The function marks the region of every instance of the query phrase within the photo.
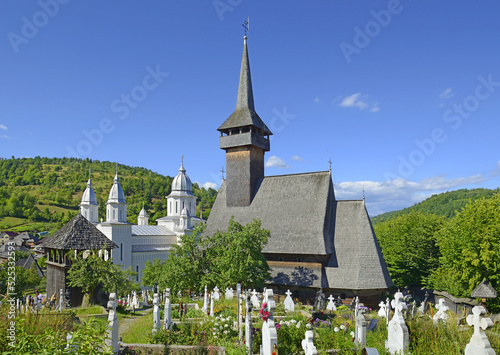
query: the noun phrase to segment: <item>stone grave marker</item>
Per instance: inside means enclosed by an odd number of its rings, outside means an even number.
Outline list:
[[[469,343],[467,345],[465,349],[465,355],[495,355],[496,353],[492,348],[490,343],[485,332],[486,329],[493,326],[493,321],[489,318],[484,318],[480,316],[486,313],[486,309],[482,306],[475,306],[472,310],[473,315],[468,315],[466,320],[468,325],[474,327],[474,332]]]
[[[394,299],[391,303],[394,310],[394,315],[389,323],[388,328],[388,339],[386,342],[386,349],[392,354],[400,353],[402,354],[408,349],[409,343],[409,334],[407,326],[406,326],[402,311],[408,308],[404,302],[404,297],[401,292],[397,292]]]
[[[386,312],[386,323],[387,327],[389,323],[390,309],[391,311],[390,304],[390,300],[388,297],[386,300],[385,310]]]
[[[64,307],[64,300],[63,293],[63,289],[60,289],[59,302],[59,312],[61,312]]]
[[[214,317],[214,296],[213,291],[210,296],[210,316],[213,317]]]
[[[305,332],[305,339],[302,340],[302,349],[304,350],[305,354],[306,355],[317,355],[318,353],[316,348],[313,342],[314,332],[311,330],[309,330]]]
[[[262,327],[262,336],[261,355],[272,355],[274,350],[277,346],[277,332],[275,326],[273,314],[276,306],[274,299],[273,289],[266,289],[265,292],[263,301],[266,305],[265,309],[269,312],[269,317],[263,317],[264,321]]]
[[[153,333],[160,329],[161,325],[160,321],[161,321],[160,315],[159,302],[159,298],[158,293],[154,293],[153,300]]]
[[[366,345],[367,323],[367,322],[364,315],[365,311],[365,309],[359,307],[359,302],[358,305],[356,309],[355,318],[355,341],[358,346],[359,347],[364,348]]]
[[[253,308],[256,309],[260,309],[260,302],[257,291],[254,289],[252,292],[251,300]]]
[[[433,321],[437,324],[440,320],[446,322],[449,316],[446,312],[447,310],[448,312],[449,308],[445,303],[445,299],[441,298],[436,306],[435,306],[438,311],[436,313],[433,317]]]
[[[220,299],[220,295],[219,290],[217,286],[215,286],[215,288],[213,290],[213,295],[214,301],[218,301]]]
[[[232,288],[230,289],[231,288],[226,288],[225,291],[225,298],[228,299],[233,299],[234,295],[234,292]]]
[[[165,292],[165,296],[164,315],[164,324],[163,329],[166,330],[170,329],[172,323],[171,318],[171,309],[170,292],[170,288],[167,288]]]
[[[378,315],[380,317],[384,317],[384,319],[387,315],[386,310],[386,305],[382,300],[379,304],[379,308]]]
[[[205,284],[204,293],[204,301],[202,309],[205,314],[209,313],[208,312],[208,298],[207,287]]]
[[[111,347],[114,353],[119,352],[119,338],[118,334],[119,328],[118,319],[116,313],[116,308],[118,304],[116,297],[116,293],[110,293],[109,300],[107,304],[108,312],[109,310],[108,317],[108,326],[106,332],[105,345]]]
[[[284,301],[284,305],[285,311],[294,311],[294,303],[292,297],[291,299],[292,292],[289,291],[291,290],[287,290],[286,295],[287,295]]]
[[[331,294],[328,298],[329,301],[327,305],[326,309],[330,311],[337,311],[337,308],[335,302],[335,298]]]
[[[250,290],[246,290],[245,293],[245,304],[246,308],[245,327],[245,342],[248,354],[253,354],[253,329],[251,315],[253,309],[251,299],[251,295]]]

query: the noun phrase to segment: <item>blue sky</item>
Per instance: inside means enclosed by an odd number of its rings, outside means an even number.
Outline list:
[[[270,152],[266,153],[266,176],[328,170],[330,158],[337,199],[361,199],[364,191],[370,215],[410,206],[434,193],[461,188],[499,187],[500,47],[500,2],[491,1],[273,1],[225,0],[207,1],[49,0],[33,1],[3,0],[0,5],[0,52],[3,58],[0,73],[0,157],[69,156],[114,161],[133,166],[141,166],[165,175],[176,176],[182,153],[189,177],[202,185],[215,187],[220,184],[220,170],[225,164],[224,151],[220,150],[218,128],[235,108],[243,39],[242,21],[250,17],[248,41],[256,111],[273,132]]]

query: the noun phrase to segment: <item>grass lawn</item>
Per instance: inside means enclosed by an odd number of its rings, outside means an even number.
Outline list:
[[[152,332],[153,324],[152,309],[145,312],[136,312],[135,314],[131,313],[127,318],[130,319],[123,318],[119,320],[120,327],[124,331],[120,331],[120,335],[124,343],[148,343],[148,337]]]

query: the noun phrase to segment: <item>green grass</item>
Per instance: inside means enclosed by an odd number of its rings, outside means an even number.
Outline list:
[[[120,332],[120,337],[121,335],[123,343],[148,343],[148,338],[149,334],[151,334],[153,326],[153,318],[151,312],[141,313],[136,312],[135,314],[131,314],[129,318],[135,317],[135,319],[132,319],[126,322],[130,322],[124,332]],[[123,323],[121,323],[120,326],[121,327]]]
[[[101,306],[90,306],[92,307],[78,308],[73,308],[74,311],[77,316],[84,315],[99,314],[103,314],[103,307]]]

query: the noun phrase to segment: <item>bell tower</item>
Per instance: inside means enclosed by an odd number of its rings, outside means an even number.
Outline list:
[[[270,142],[269,137],[272,133],[255,111],[247,46],[247,37],[245,34],[236,109],[218,129],[220,133],[220,148],[226,151],[226,203],[228,207],[239,206],[249,206],[253,198],[258,180],[264,177],[264,153],[270,150]]]

